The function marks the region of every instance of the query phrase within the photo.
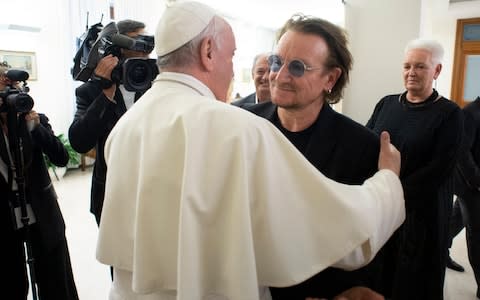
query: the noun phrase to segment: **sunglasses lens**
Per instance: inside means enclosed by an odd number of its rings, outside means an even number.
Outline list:
[[[270,55],[268,58],[268,63],[271,72],[278,72],[280,69],[282,65],[282,62],[279,56],[275,55]]]
[[[294,60],[290,62],[288,66],[288,71],[289,69],[290,74],[296,77],[300,77],[304,75],[305,70],[305,66],[304,65],[301,61],[297,60]]]

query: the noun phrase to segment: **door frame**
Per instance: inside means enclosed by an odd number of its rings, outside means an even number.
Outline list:
[[[466,59],[467,55],[480,55],[480,41],[463,41],[463,33],[464,25],[469,24],[480,24],[480,18],[471,18],[467,19],[458,19],[457,22],[455,46],[451,92],[450,98],[462,108],[466,103],[464,99],[465,74],[466,70]]]

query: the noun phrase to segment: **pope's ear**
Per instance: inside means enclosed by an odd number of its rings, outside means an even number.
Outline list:
[[[205,37],[202,41],[200,45],[200,60],[202,64],[202,65],[206,70],[211,71],[213,70],[213,56],[214,42],[212,38],[213,37]]]

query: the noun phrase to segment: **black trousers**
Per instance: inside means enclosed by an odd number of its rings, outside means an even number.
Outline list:
[[[44,247],[39,246],[39,242],[34,230],[32,230],[32,243],[34,262],[35,275],[37,285],[38,299],[43,300],[57,299],[74,300],[78,300],[77,292],[73,276],[69,254],[66,240],[62,240],[52,249],[45,251]],[[0,284],[2,293],[2,299],[14,299],[18,300],[27,299],[28,290],[31,289],[30,278],[27,274],[26,256],[23,243],[24,239],[20,232],[13,232],[5,242],[4,246],[2,246],[4,255],[2,265],[3,279]]]
[[[480,296],[480,288],[479,290],[480,282],[480,197],[476,198],[469,198],[469,199],[457,197],[453,205],[452,216],[450,223],[450,248],[453,239],[465,226],[466,230],[466,238],[469,261],[474,272],[475,278],[477,285],[477,296]]]

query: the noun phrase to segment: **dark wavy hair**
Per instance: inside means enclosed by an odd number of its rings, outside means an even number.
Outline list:
[[[329,53],[325,65],[328,69],[336,68],[336,67],[340,68],[342,72],[336,83],[330,93],[325,92],[325,98],[327,103],[333,104],[339,102],[342,98],[344,89],[349,80],[349,72],[352,68],[353,60],[352,56],[347,46],[348,41],[346,32],[338,26],[326,20],[312,16],[308,16],[301,14],[295,14],[288,20],[278,32],[277,37],[277,42],[285,32],[289,30],[303,33],[312,34],[322,37],[325,41],[327,45]]]
[[[124,35],[128,33],[135,32],[146,27],[144,23],[142,22],[129,19],[125,19],[120,21],[116,23],[119,33]]]

